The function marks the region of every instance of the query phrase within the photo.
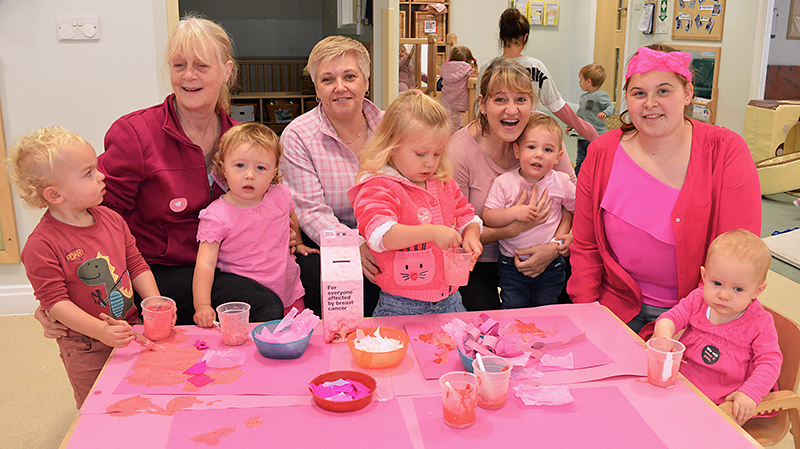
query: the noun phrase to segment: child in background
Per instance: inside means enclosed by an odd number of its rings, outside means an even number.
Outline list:
[[[561,254],[538,276],[531,278],[519,272],[515,265],[515,249],[526,248],[550,242],[558,246],[570,233],[575,201],[576,188],[566,173],[551,170],[565,152],[562,148],[563,135],[560,125],[550,116],[540,113],[533,113],[524,131],[514,145],[515,155],[521,164],[519,169],[506,172],[496,178],[486,200],[483,218],[488,227],[502,227],[514,221],[534,221],[539,219],[535,206],[538,192],[548,195],[552,203],[549,216],[544,222],[512,238],[499,241],[501,254],[497,264],[502,309],[531,307],[556,303],[566,281],[566,263]],[[528,205],[519,201],[524,191],[530,200]]]
[[[408,52],[403,44],[400,44],[399,49],[399,75],[398,79],[399,83],[399,92],[401,93],[415,86],[414,75],[414,69],[415,67],[412,61],[415,48],[413,45],[411,52]]]
[[[595,128],[598,134],[604,134],[607,130],[605,118],[613,114],[615,105],[607,93],[600,90],[606,78],[605,68],[597,64],[589,64],[580,69],[579,76],[579,85],[584,92],[580,98],[580,103],[577,115]],[[586,156],[588,146],[590,142],[579,136],[577,142],[577,154],[575,170],[577,176],[581,165]],[[572,131],[568,126],[567,131]]]
[[[289,249],[290,225],[299,240],[301,234],[288,187],[281,185],[278,170],[282,149],[277,135],[268,127],[258,123],[244,123],[231,128],[221,138],[213,158],[213,173],[228,183],[229,190],[199,213],[200,222],[197,235],[199,246],[193,281],[193,291],[195,312],[194,322],[201,327],[211,327],[217,315],[211,305],[211,290],[216,269],[250,278],[273,290],[282,299],[285,316],[294,306],[299,311],[304,309],[303,302],[304,290],[300,281],[300,269]],[[301,254],[318,253],[318,250],[309,248],[300,241],[296,248]]]
[[[782,357],[772,316],[762,306],[757,297],[766,287],[765,279],[771,262],[771,252],[759,237],[742,228],[720,234],[709,246],[704,266],[700,268],[702,284],[657,320],[653,337],[672,338],[678,330],[685,329],[679,340],[686,346],[680,372],[716,404],[731,400],[734,419],[741,425],[754,415],[756,406],[776,384],[782,364]]]
[[[21,198],[28,206],[48,209],[25,243],[21,257],[36,297],[49,315],[69,328],[68,335],[57,339],[61,357],[74,391],[77,408],[80,408],[114,347],[126,347],[134,338],[130,325],[138,323],[138,313],[133,301],[133,287],[144,298],[160,294],[150,269],[139,252],[127,225],[117,213],[101,205],[105,190],[104,175],[98,171],[96,153],[90,144],[77,135],[59,126],[40,129],[19,139],[12,148],[9,160],[10,171],[20,191]]]
[[[468,96],[467,81],[469,77],[477,76],[477,64],[469,48],[460,45],[455,46],[451,49],[450,60],[443,63],[441,67],[441,76],[443,81],[442,90],[440,101],[447,111],[451,121],[451,130],[454,132],[461,128],[462,120],[462,114],[468,110]]]
[[[417,90],[401,94],[389,107],[375,134],[361,153],[361,169],[348,195],[353,206],[360,233],[364,236],[380,270],[375,280],[382,290],[373,316],[406,315],[459,312],[465,311],[458,288],[444,283],[444,249],[460,247],[472,253],[473,264],[483,249],[480,242],[481,222],[453,179],[447,153],[450,130],[447,114],[439,103]]]

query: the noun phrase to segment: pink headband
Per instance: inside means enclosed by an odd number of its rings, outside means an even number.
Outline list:
[[[637,54],[632,57],[628,64],[626,75],[626,81],[634,74],[644,73],[651,71],[659,71],[672,72],[684,76],[688,82],[692,82],[692,74],[688,67],[692,58],[691,54],[684,52],[664,52],[651,49],[647,47],[640,47]]]

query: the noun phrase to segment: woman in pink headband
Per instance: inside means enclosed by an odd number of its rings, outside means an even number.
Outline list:
[[[574,243],[571,249],[572,275],[568,283],[568,291],[574,303],[600,301],[637,332],[695,289],[700,282],[700,270],[709,244],[718,235],[734,228],[744,228],[759,236],[761,227],[760,186],[751,155],[743,139],[731,130],[686,118],[683,113],[694,95],[690,67],[691,55],[661,44],[640,48],[629,62],[626,74],[625,94],[628,110],[622,113],[623,127],[607,132],[591,143],[579,176],[573,227]],[[641,333],[648,334],[649,327]]]

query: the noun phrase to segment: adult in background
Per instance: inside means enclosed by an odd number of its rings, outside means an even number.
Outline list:
[[[476,120],[452,135],[449,145],[455,166],[454,177],[464,195],[473,206],[477,215],[482,217],[486,198],[495,178],[506,171],[519,169],[519,163],[514,154],[513,145],[523,132],[531,115],[536,96],[532,89],[529,74],[518,62],[503,58],[494,58],[483,72],[480,80],[478,101],[479,109]],[[495,228],[484,226],[481,238],[484,249],[470,276],[469,283],[460,289],[463,304],[468,311],[499,309],[497,262],[500,255],[498,241],[515,236],[546,220],[550,212],[546,192],[537,192],[537,199],[529,200],[538,207],[540,215],[537,221],[529,222],[515,221],[503,227]],[[518,270],[529,277],[536,277],[555,260],[559,253],[567,254],[571,236],[565,236],[565,243],[559,244],[554,242],[516,251],[514,262]],[[576,176],[568,157],[562,157],[553,169],[569,174],[571,181],[576,183]],[[558,233],[568,234],[571,223],[571,214],[564,214],[569,216],[562,220]],[[528,195],[524,192],[519,200],[528,203]]]
[[[715,237],[731,229],[744,228],[759,236],[761,225],[760,186],[752,157],[743,139],[730,130],[686,118],[683,111],[693,97],[692,75],[689,69],[690,55],[660,44],[640,48],[629,62],[624,87],[628,109],[623,115],[623,128],[608,132],[590,144],[589,153],[582,167],[576,197],[574,236],[571,259],[573,274],[568,283],[568,291],[574,303],[600,301],[637,332],[696,288],[700,282],[700,271],[708,246]]]
[[[559,119],[577,132],[590,142],[599,136],[592,125],[577,116],[570,106],[563,100],[546,66],[540,60],[521,54],[528,43],[530,32],[530,24],[528,18],[516,8],[508,8],[501,15],[499,20],[500,38],[503,50],[502,57],[514,60],[522,65],[528,72],[531,78],[533,91],[539,101]]]
[[[385,114],[365,97],[369,88],[370,60],[368,52],[360,42],[341,36],[330,36],[317,43],[310,54],[307,68],[314,83],[319,105],[291,122],[282,133],[281,142],[284,147],[282,166],[284,179],[292,192],[304,244],[318,248],[321,231],[337,229],[356,229],[356,219],[346,191],[353,186],[360,166],[358,157],[368,139]],[[297,261],[301,268],[301,279],[306,292],[304,305],[317,314],[321,314],[320,269],[320,254],[297,254]],[[371,316],[381,290],[373,283],[378,269],[365,241],[361,238],[361,262],[364,275],[364,316]]]
[[[99,170],[105,174],[106,191],[103,204],[121,214],[136,239],[137,246],[150,266],[162,295],[172,298],[177,303],[177,325],[193,325],[192,282],[198,247],[197,236],[199,212],[224,193],[225,187],[211,177],[211,158],[219,137],[236,123],[227,113],[230,103],[229,88],[235,77],[231,42],[225,30],[209,20],[191,16],[180,21],[168,40],[166,59],[173,91],[163,103],[125,115],[112,124],[105,137],[105,152],[99,156]],[[282,318],[283,310],[281,300],[275,293],[253,280],[217,269],[212,287],[211,300],[213,307],[233,300],[251,304],[250,321],[264,321]],[[136,302],[138,308],[142,299],[137,297]]]

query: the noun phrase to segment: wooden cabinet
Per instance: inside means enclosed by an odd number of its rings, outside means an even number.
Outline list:
[[[432,0],[428,1],[399,0],[399,35],[402,44],[404,39],[425,39],[429,33],[436,35],[436,51],[435,60],[436,67],[435,74],[440,73],[441,64],[445,61],[446,49],[446,37],[449,32],[449,10],[451,6],[451,0],[437,1]],[[435,11],[427,11],[427,7],[435,4],[444,4],[447,8],[446,12],[439,14]],[[420,55],[416,55],[414,60],[417,68],[421,66]],[[409,49],[410,40],[404,43]]]

